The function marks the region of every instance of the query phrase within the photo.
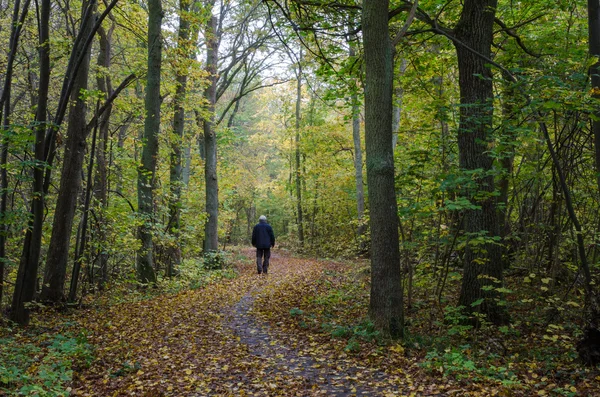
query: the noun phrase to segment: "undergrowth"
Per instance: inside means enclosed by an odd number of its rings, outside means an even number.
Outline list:
[[[291,291],[280,291],[289,306],[287,314],[270,303],[261,301],[266,307],[261,311],[273,320],[285,315],[291,325],[340,342],[344,353],[362,356],[400,353],[434,376],[466,383],[481,382],[526,394],[533,390],[540,395],[555,395],[566,396],[585,395],[585,390],[597,388],[600,380],[600,370],[593,368],[585,368],[577,359],[575,344],[581,333],[581,326],[578,322],[581,308],[579,302],[558,298],[560,291],[552,295],[548,291],[546,278],[536,284],[531,282],[535,275],[528,275],[531,289],[513,288],[527,295],[516,295],[509,286],[524,282],[518,278],[506,279],[505,300],[500,304],[506,305],[511,316],[510,324],[495,326],[486,322],[482,315],[475,323],[465,317],[463,308],[452,305],[458,300],[459,275],[449,278],[449,284],[440,302],[436,302],[426,275],[417,275],[415,281],[420,293],[414,297],[411,310],[405,310],[406,329],[401,343],[382,338],[368,320],[369,271],[367,262],[346,263],[326,264],[317,282],[293,286]]]
[[[92,345],[88,344],[85,332],[80,331],[76,336],[70,329],[73,322],[59,323],[53,320],[57,313],[41,304],[36,304],[37,317],[45,314],[46,322],[39,321],[25,330],[15,327],[0,328],[0,395],[50,397],[67,396],[71,393],[68,386],[72,380],[75,369],[89,366],[94,357]],[[130,278],[116,281],[106,286],[106,290],[101,293],[88,295],[81,301],[84,306],[109,306],[146,300],[165,294],[172,294],[204,287],[222,280],[235,278],[238,274],[233,264],[242,257],[220,251],[204,258],[185,260],[177,269],[177,276],[170,277],[159,276],[156,285],[140,287],[132,274]],[[128,370],[127,365],[115,372]]]
[[[74,368],[88,366],[93,358],[93,352],[84,334],[77,335],[67,332],[62,334],[43,333],[38,335],[17,334],[0,339],[0,391],[9,396],[25,396],[56,397],[69,395],[70,391],[67,386],[71,382]]]

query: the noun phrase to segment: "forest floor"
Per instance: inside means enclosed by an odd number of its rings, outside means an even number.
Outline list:
[[[74,365],[71,383],[67,384],[70,395],[85,396],[436,396],[522,396],[543,395],[574,396],[600,395],[600,372],[573,366],[565,367],[563,373],[541,371],[541,364],[515,364],[514,371],[492,366],[484,371],[476,366],[475,362],[460,356],[450,359],[428,355],[418,347],[419,339],[413,336],[402,344],[382,340],[364,319],[368,292],[368,265],[364,263],[345,264],[337,262],[293,257],[274,249],[268,276],[257,275],[252,250],[245,250],[236,262],[238,277],[219,280],[199,288],[111,305],[97,304],[69,313],[61,313],[61,326],[54,325],[52,331],[78,335],[91,347],[86,365]],[[38,333],[44,331],[43,318],[36,326]],[[57,321],[53,312],[53,320],[46,320],[46,326]],[[18,337],[31,339],[31,335],[24,332]],[[58,342],[54,339],[46,345],[53,346]],[[43,359],[32,367],[42,367]],[[77,350],[73,345],[63,349]]]

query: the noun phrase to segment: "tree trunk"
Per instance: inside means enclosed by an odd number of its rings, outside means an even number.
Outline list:
[[[188,74],[187,66],[190,56],[190,23],[189,19],[190,5],[189,0],[180,0],[179,28],[177,45],[182,62],[176,72],[176,90],[174,98],[173,133],[171,144],[170,167],[170,185],[168,233],[173,234],[174,242],[167,247],[167,276],[172,277],[181,261],[181,249],[179,244],[181,203],[181,194],[183,183],[182,149],[185,121],[185,102]]]
[[[303,225],[304,221],[303,217],[302,198],[302,191],[301,160],[300,139],[301,117],[302,83],[302,67],[301,63],[302,59],[302,51],[301,49],[298,63],[297,78],[297,91],[295,113],[295,175],[297,214],[297,222],[299,243],[301,247],[304,245],[304,229]]]
[[[600,58],[600,2],[597,0],[588,0],[588,22],[589,50],[590,56],[597,58],[596,62],[590,67],[589,72],[591,80],[591,86],[592,98],[597,100],[600,99],[600,60],[597,59]],[[600,106],[592,118],[592,132],[594,139],[595,156],[596,178],[598,193],[600,196]],[[598,229],[596,232],[600,232]],[[600,229],[600,224],[598,227]]]
[[[598,58],[600,55],[600,2],[597,0],[588,0],[588,16],[589,48],[590,56]],[[594,139],[595,151],[596,175],[598,191],[600,195],[600,110],[596,111],[592,120],[592,128]],[[600,99],[600,61],[597,60],[589,69],[589,73],[591,77],[592,97],[596,99]]]
[[[189,142],[188,141],[184,149],[183,158],[183,162],[184,164],[182,172],[182,176],[183,186],[187,187],[189,185],[191,173],[191,146]]]
[[[41,248],[42,231],[44,204],[44,188],[45,133],[48,98],[48,91],[50,79],[49,25],[49,21],[51,4],[50,0],[41,0],[38,24],[39,28],[39,75],[38,100],[36,112],[35,143],[34,147],[36,164],[33,171],[33,197],[31,205],[31,216],[25,238],[16,281],[12,303],[11,318],[14,322],[24,325],[29,323],[29,310],[25,305],[32,301],[35,291],[39,260]]]
[[[152,233],[152,226],[154,218],[153,197],[153,191],[155,183],[156,164],[158,153],[158,137],[160,126],[160,109],[161,101],[160,94],[162,42],[161,33],[161,26],[163,14],[161,0],[148,0],[149,13],[148,28],[148,65],[147,82],[145,96],[145,117],[142,156],[142,162],[138,170],[138,211],[143,223],[138,229],[138,235],[141,241],[141,246],[137,255],[137,278],[142,283],[155,283],[156,275],[154,271],[154,263]]]
[[[363,174],[363,157],[361,141],[360,126],[360,105],[357,91],[353,90],[351,97],[352,109],[352,131],[354,151],[354,162],[355,178],[357,202],[357,218],[358,222],[357,233],[358,247],[361,252],[365,251],[365,245],[364,236],[367,230],[367,226],[364,222],[365,202]],[[354,48],[350,43],[349,52],[349,56],[352,57],[356,56]],[[354,89],[358,90],[358,86]]]
[[[198,152],[202,161],[206,161],[206,151],[204,133],[200,133],[197,137]],[[204,122],[203,118],[198,110],[194,110],[197,126],[203,128]]]
[[[394,151],[397,144],[401,119],[402,106],[404,94],[404,89],[401,84],[398,84],[394,91],[395,91],[395,101],[393,107],[393,125],[392,123],[393,139],[392,147]],[[405,57],[400,60],[399,75],[402,76],[405,74],[407,67],[408,63]]]
[[[82,168],[85,155],[87,134],[86,121],[87,106],[85,99],[82,99],[82,92],[87,90],[90,61],[90,51],[88,46],[83,60],[76,75],[71,96],[72,105],[69,111],[67,133],[63,163],[61,173],[61,178],[54,218],[41,295],[43,301],[58,302],[64,300],[64,289],[73,221],[82,180]],[[83,14],[88,15],[88,19],[82,19],[80,29],[84,37],[90,36],[94,20],[93,13],[84,11],[89,7],[95,7],[93,0],[90,4],[84,2]]]
[[[97,143],[96,158],[96,170],[93,195],[101,207],[101,209],[98,213],[98,228],[96,233],[96,237],[101,247],[105,244],[106,240],[105,223],[105,216],[104,211],[108,204],[108,174],[107,155],[109,144],[109,122],[112,111],[112,105],[110,105],[102,116],[99,125],[99,138]],[[107,72],[111,66],[112,48],[112,35],[114,28],[114,23],[107,31],[101,28],[98,32],[100,40],[99,41],[100,47],[97,61],[100,71],[96,77],[98,89],[102,92],[105,100],[111,95],[113,90],[110,76]],[[101,248],[98,257],[96,267],[100,273],[97,282],[99,288],[102,289],[104,285],[108,280],[108,255],[105,249]]]
[[[206,206],[208,219],[205,225],[205,229],[204,252],[206,253],[218,250],[218,191],[217,168],[217,147],[215,125],[215,112],[217,81],[218,77],[217,72],[218,52],[219,42],[217,29],[218,19],[212,14],[206,28],[207,57],[206,66],[206,70],[209,75],[209,85],[205,91],[205,97],[208,103],[208,111],[210,116],[204,119],[204,141],[206,158],[205,159]]]
[[[11,24],[11,32],[8,57],[5,69],[5,78],[0,105],[0,121],[4,132],[0,148],[0,188],[1,192],[0,203],[0,214],[1,218],[0,233],[0,314],[2,311],[2,305],[4,276],[6,259],[6,242],[8,230],[7,216],[8,186],[8,177],[7,173],[8,153],[9,142],[8,137],[8,131],[10,127],[11,97],[13,67],[22,28],[28,13],[30,1],[26,0],[21,11],[20,0],[16,0],[14,6]]]
[[[498,225],[496,201],[494,195],[494,178],[491,174],[493,159],[488,153],[488,144],[491,139],[493,108],[493,97],[492,74],[485,60],[472,51],[490,57],[494,20],[497,0],[465,0],[460,20],[455,29],[455,44],[458,60],[461,104],[458,136],[459,162],[461,168],[467,173],[477,170],[481,170],[472,175],[474,184],[465,193],[472,203],[481,209],[469,209],[465,211],[464,226],[467,238],[471,239],[465,249],[464,262],[464,272],[459,302],[469,312],[483,312],[491,322],[498,324],[506,321],[506,312],[496,303],[501,294],[495,289],[502,286],[502,269],[501,252],[498,245],[489,239],[498,237]],[[474,244],[479,237],[487,239],[483,244]]]
[[[87,244],[87,231],[92,189],[92,180],[97,137],[98,133],[98,124],[94,128],[87,172],[86,186],[84,198],[83,212],[80,224],[80,232],[77,241],[75,252],[75,256],[68,297],[67,299],[70,303],[76,301],[79,278],[81,267],[84,260]],[[92,277],[89,282],[93,282]],[[97,112],[99,107],[97,106]]]
[[[506,239],[510,232],[510,222],[508,218],[509,191],[510,183],[510,179],[512,174],[515,154],[515,147],[514,142],[516,138],[515,129],[511,123],[515,97],[515,92],[509,81],[504,81],[503,118],[505,125],[502,136],[501,148],[502,148],[500,161],[501,173],[498,182],[499,193],[498,200],[498,216],[499,234],[502,239],[503,244],[501,248],[502,262],[503,269],[508,269],[510,263],[509,253],[510,255],[509,245]]]
[[[392,146],[392,111],[393,65],[392,49],[388,29],[388,14],[389,0],[363,0],[363,10],[362,23],[363,27],[366,77],[365,82],[365,126],[367,165],[367,175],[370,209],[371,247],[371,270],[370,316],[375,325],[385,336],[400,337],[403,332],[403,302],[400,265],[397,204],[394,186],[394,166]]]

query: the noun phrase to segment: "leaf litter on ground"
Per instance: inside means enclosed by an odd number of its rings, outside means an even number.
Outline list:
[[[237,263],[239,277],[226,278],[200,288],[122,304],[92,306],[69,313],[51,313],[37,320],[37,329],[48,328],[46,334],[67,332],[85,337],[86,346],[91,346],[91,357],[73,365],[71,384],[51,395],[104,396],[333,396],[473,396],[594,395],[600,378],[591,371],[574,380],[567,375],[559,385],[553,378],[538,376],[534,368],[522,370],[515,382],[504,382],[493,377],[480,376],[474,371],[471,376],[455,376],[446,368],[423,368],[424,352],[381,338],[365,318],[368,305],[368,272],[364,263],[347,263],[294,257],[278,250],[274,252],[269,276],[255,274],[252,252],[247,250],[245,259]],[[20,333],[21,340],[37,338]]]

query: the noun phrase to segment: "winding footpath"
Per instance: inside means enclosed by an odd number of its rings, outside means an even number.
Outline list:
[[[353,396],[394,395],[393,386],[385,387],[380,386],[387,383],[388,376],[383,372],[375,370],[366,371],[365,367],[351,366],[341,366],[342,362],[338,361],[320,360],[310,355],[303,354],[282,341],[282,335],[271,327],[265,322],[259,320],[252,314],[255,294],[262,292],[265,288],[265,282],[261,282],[256,285],[233,306],[227,324],[243,344],[247,346],[250,355],[264,360],[269,363],[268,373],[270,378],[280,376],[280,377],[293,376],[297,378],[309,388],[312,395],[342,396]],[[361,384],[357,377],[367,373],[369,378],[368,384]],[[268,278],[269,282],[278,276],[274,275]]]
[[[256,276],[252,259],[246,259],[239,267],[240,276],[232,280],[223,280],[199,289],[139,302],[88,310],[78,314],[75,320],[95,348],[94,359],[90,367],[75,373],[71,395],[88,396],[346,396],[441,395],[413,383],[415,368],[405,370],[383,365],[385,356],[372,363],[364,363],[344,353],[343,349],[327,349],[328,341],[316,339],[307,331],[300,336],[298,330],[265,319],[264,312],[259,314],[261,302],[282,306],[281,311],[289,314],[291,309],[279,294],[301,283],[308,283],[319,277],[327,266],[325,262],[291,258],[274,252],[269,276]],[[245,254],[252,258],[252,251]]]

